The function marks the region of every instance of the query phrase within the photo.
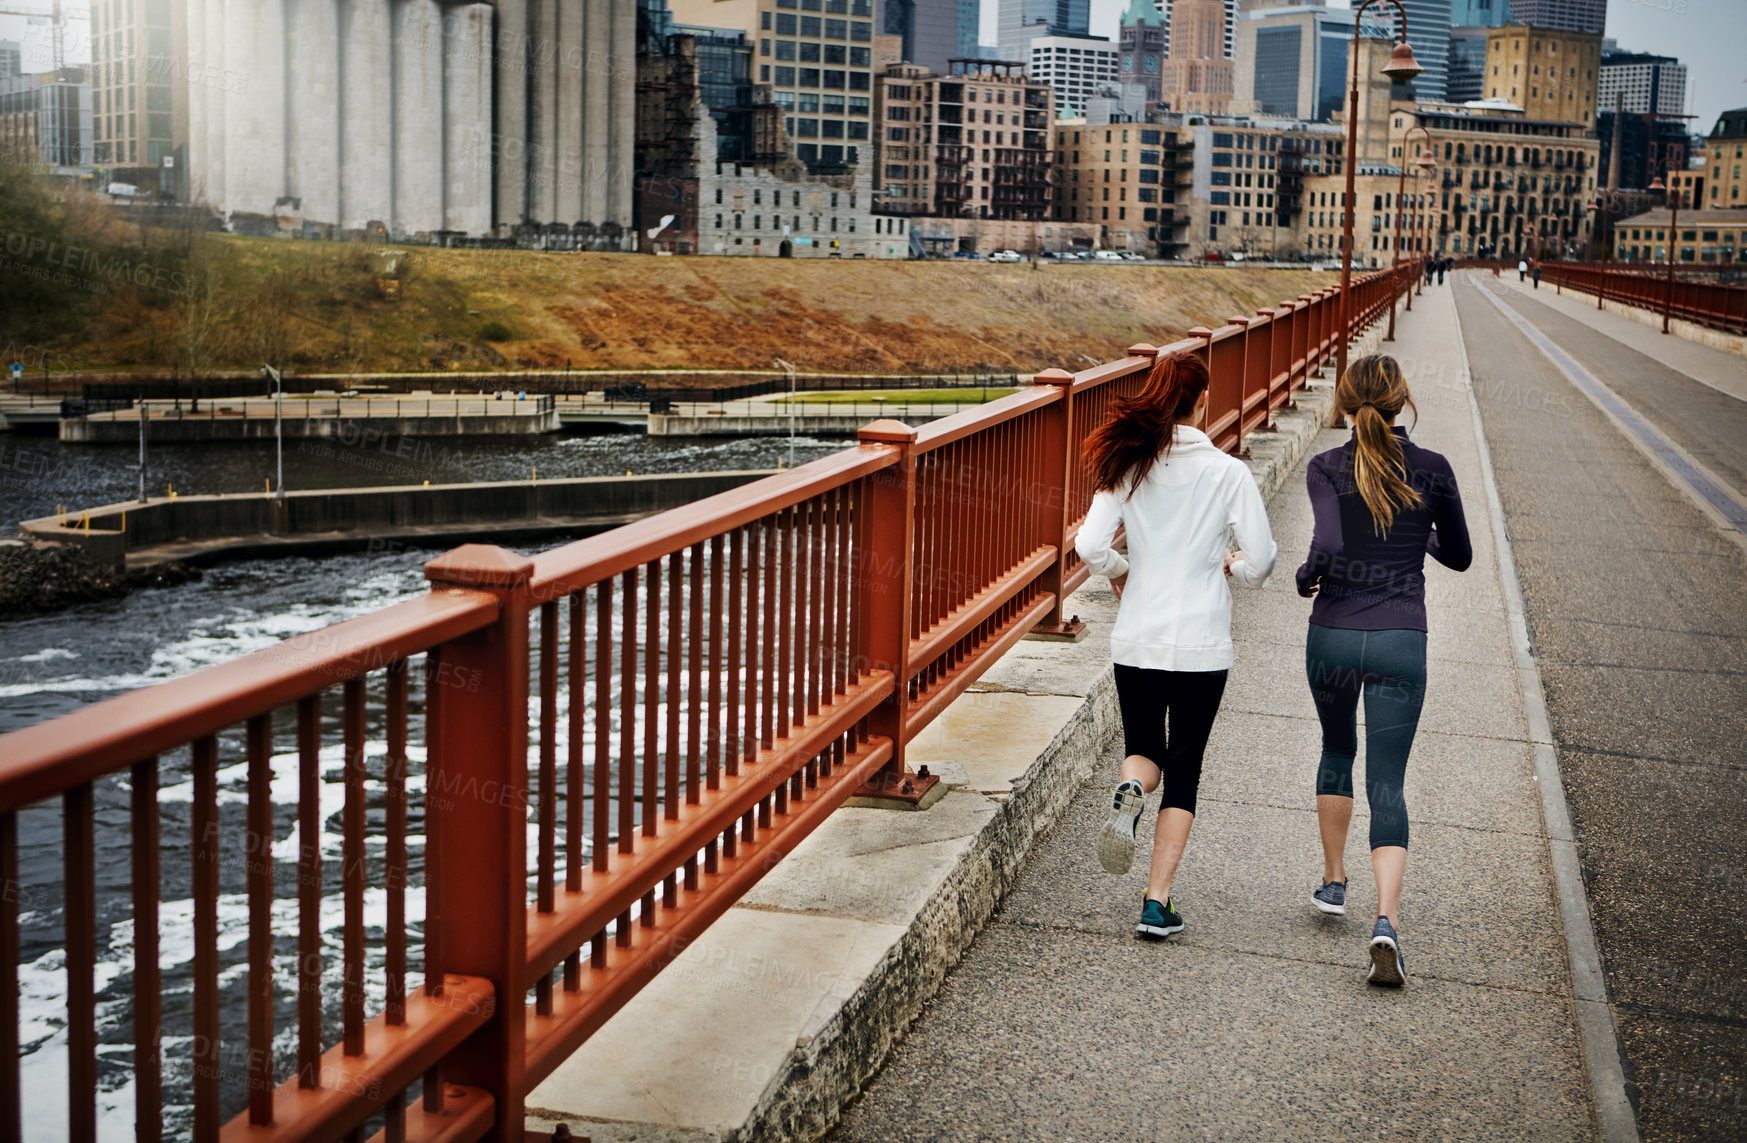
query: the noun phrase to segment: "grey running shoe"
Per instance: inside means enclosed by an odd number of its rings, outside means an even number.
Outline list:
[[[1311,899],[1314,906],[1324,914],[1344,915],[1346,911],[1345,904],[1345,882],[1324,882],[1319,889],[1313,892]]]
[[[1399,939],[1387,917],[1378,917],[1368,947],[1372,963],[1366,978],[1368,983],[1392,987],[1403,987],[1407,982],[1403,955]]]
[[[1145,802],[1145,795],[1136,781],[1121,783],[1114,791],[1112,808],[1108,818],[1096,837],[1095,847],[1101,866],[1110,874],[1123,875],[1130,871],[1136,845],[1137,821]]]

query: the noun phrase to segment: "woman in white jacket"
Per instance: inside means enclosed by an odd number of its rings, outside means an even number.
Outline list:
[[[1147,889],[1137,934],[1155,940],[1183,930],[1184,922],[1169,894],[1192,825],[1204,753],[1232,661],[1229,578],[1259,588],[1274,568],[1277,553],[1260,493],[1246,465],[1216,448],[1199,427],[1206,413],[1207,368],[1198,355],[1160,357],[1138,396],[1117,402],[1108,420],[1091,434],[1086,445],[1096,493],[1074,545],[1091,573],[1109,576],[1120,606],[1111,637],[1114,672],[1125,736],[1125,754],[1110,816],[1097,837],[1096,851],[1105,870],[1124,875],[1132,865],[1138,822],[1147,794],[1162,789]],[[1125,528],[1127,556],[1112,548],[1119,526]],[[1235,536],[1240,551],[1229,552],[1228,538]]]

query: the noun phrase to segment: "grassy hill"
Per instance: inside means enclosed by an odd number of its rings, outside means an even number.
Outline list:
[[[149,286],[108,291],[32,332],[67,368],[216,370],[272,361],[302,371],[521,367],[629,370],[688,369],[769,369],[775,356],[804,369],[883,372],[1038,369],[1112,357],[1134,341],[1171,341],[1189,327],[1257,309],[1333,282],[1335,275],[1319,272],[1112,266],[704,258],[377,247],[221,236],[202,239],[188,258],[188,287],[172,292]]]

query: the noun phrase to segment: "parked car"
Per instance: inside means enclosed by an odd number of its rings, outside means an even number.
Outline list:
[[[1009,249],[995,252],[990,255],[989,260],[993,262],[1016,263],[1021,261],[1021,255],[1014,251]]]
[[[1136,252],[1130,251],[1122,251],[1121,256],[1124,260],[1133,261],[1145,261],[1144,256]]]
[[[1094,260],[1101,261],[1118,261],[1122,260],[1122,255],[1116,251],[1110,250],[1099,250],[1093,253]]]
[[[981,255],[974,251],[960,250],[953,253],[953,258],[963,260],[980,260]]]

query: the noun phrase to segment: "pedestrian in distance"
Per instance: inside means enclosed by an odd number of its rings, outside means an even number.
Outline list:
[[[1519,260],[1518,269],[1520,283],[1525,279],[1528,269],[1528,264],[1526,260]]]
[[[1277,553],[1260,492],[1246,465],[1215,446],[1201,428],[1207,405],[1208,370],[1201,357],[1187,353],[1158,358],[1138,395],[1119,401],[1085,444],[1096,495],[1074,545],[1091,574],[1108,576],[1120,605],[1110,638],[1126,752],[1108,819],[1096,837],[1096,854],[1105,871],[1122,876],[1131,869],[1141,814],[1153,790],[1161,794],[1137,936],[1157,940],[1181,931],[1185,924],[1170,891],[1192,827],[1204,754],[1233,659],[1229,579],[1260,588],[1274,568]],[[1119,526],[1126,529],[1127,555],[1112,547]]]
[[[1428,256],[1424,256],[1422,259],[1425,276],[1425,285],[1429,287],[1432,283],[1435,270],[1435,265],[1433,260]]]
[[[1542,275],[1542,264],[1537,260],[1534,264],[1532,270],[1532,275],[1534,288],[1538,290]]]
[[[1315,522],[1309,555],[1295,575],[1300,596],[1314,597],[1306,643],[1306,672],[1323,734],[1315,791],[1324,870],[1310,903],[1325,914],[1345,915],[1348,878],[1343,859],[1353,810],[1353,770],[1358,750],[1355,715],[1362,697],[1366,718],[1365,785],[1371,816],[1369,838],[1377,897],[1367,981],[1395,987],[1406,984],[1400,909],[1409,835],[1403,778],[1426,692],[1426,623],[1424,562],[1427,555],[1459,573],[1471,565],[1472,551],[1455,475],[1444,456],[1416,445],[1395,421],[1404,408],[1415,408],[1399,364],[1389,356],[1369,355],[1353,361],[1336,386],[1336,406],[1354,427],[1349,441],[1310,460],[1306,479]]]
[[[1441,258],[1437,261],[1437,281],[1439,285],[1444,285],[1445,275],[1452,265],[1452,260],[1446,256]]]

